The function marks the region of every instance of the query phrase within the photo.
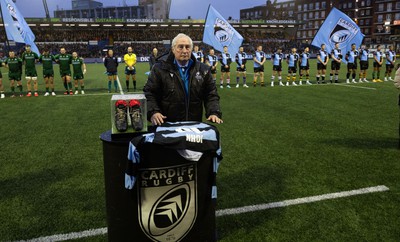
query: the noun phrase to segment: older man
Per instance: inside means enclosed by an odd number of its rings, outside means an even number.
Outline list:
[[[219,101],[219,97],[217,90],[208,66],[196,60],[192,53],[193,43],[190,37],[184,34],[179,34],[173,39],[171,52],[160,57],[158,62],[154,65],[144,88],[144,92],[147,99],[148,117],[153,125],[160,125],[167,121],[173,122],[182,121],[202,121],[203,107],[204,106],[207,120],[216,123],[222,123]]]

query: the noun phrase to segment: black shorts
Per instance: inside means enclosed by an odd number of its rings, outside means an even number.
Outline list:
[[[360,61],[360,70],[367,70],[369,67],[369,62],[367,61]]]
[[[217,74],[217,70],[215,67],[214,69],[210,68],[210,73],[213,74]]]
[[[373,65],[374,68],[379,68],[383,65],[381,65],[376,62],[374,62]]]
[[[348,63],[347,65],[347,69],[350,70],[357,69],[357,64],[355,63]]]
[[[309,65],[305,66],[300,66],[300,70],[309,70],[310,69]]]
[[[106,72],[107,76],[116,76],[119,74],[116,72],[107,72],[107,74]]]
[[[237,72],[246,72],[246,67],[242,68],[241,67],[237,67],[236,71],[237,69]]]
[[[394,65],[392,64],[386,64],[386,69],[394,69]]]
[[[221,72],[224,73],[230,72],[230,68],[228,65],[228,68],[225,68],[225,66],[221,66]]]
[[[282,66],[280,65],[274,65],[273,67],[273,71],[276,71],[281,72],[282,70]]]
[[[336,61],[332,61],[331,64],[331,70],[340,70],[341,63]]]
[[[257,73],[264,72],[264,66],[259,66],[261,67],[254,67],[254,73]]]
[[[321,63],[317,63],[317,70],[326,70],[326,65],[324,65]]]
[[[297,68],[295,67],[288,67],[288,72],[291,73],[296,73],[297,72]]]
[[[126,66],[125,69],[125,75],[136,75],[136,69],[134,66],[132,70],[128,69],[128,66]]]

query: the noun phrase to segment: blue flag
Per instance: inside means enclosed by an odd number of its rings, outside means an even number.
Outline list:
[[[228,51],[233,58],[237,52],[243,41],[243,37],[215,10],[210,4],[207,14],[203,36],[203,42],[211,46],[218,51],[223,52],[223,47],[226,46],[228,47]]]
[[[362,34],[360,29],[354,21],[344,13],[337,9],[333,8],[327,17],[324,22],[320,27],[312,42],[313,46],[319,47],[323,44],[327,45],[326,46],[326,50],[329,54],[334,47],[335,43],[339,43],[339,47],[344,56],[351,48],[351,44],[355,43],[358,48],[361,45],[365,34]],[[346,62],[344,58],[343,57],[343,62]]]
[[[31,50],[39,55],[41,55],[34,41],[35,40],[35,36],[26,22],[24,18],[17,8],[12,0],[1,0],[1,7],[4,24],[6,31],[7,39],[14,41],[18,43],[24,43],[27,45],[31,45]]]

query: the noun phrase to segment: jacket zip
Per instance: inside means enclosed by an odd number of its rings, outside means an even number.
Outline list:
[[[180,73],[177,71],[175,71],[175,74],[178,78],[178,82],[179,82],[184,94],[185,102],[185,120],[188,121],[189,104],[190,91],[191,79],[189,81],[188,96],[186,96],[185,89],[182,78],[180,77]]]

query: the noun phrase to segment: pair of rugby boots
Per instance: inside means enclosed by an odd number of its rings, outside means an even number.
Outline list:
[[[115,104],[115,124],[116,128],[119,132],[123,132],[127,131],[128,127],[128,115],[130,118],[132,127],[135,131],[139,131],[143,129],[143,123],[141,109],[139,100],[135,99],[133,99],[128,102],[125,100],[117,100]]]

